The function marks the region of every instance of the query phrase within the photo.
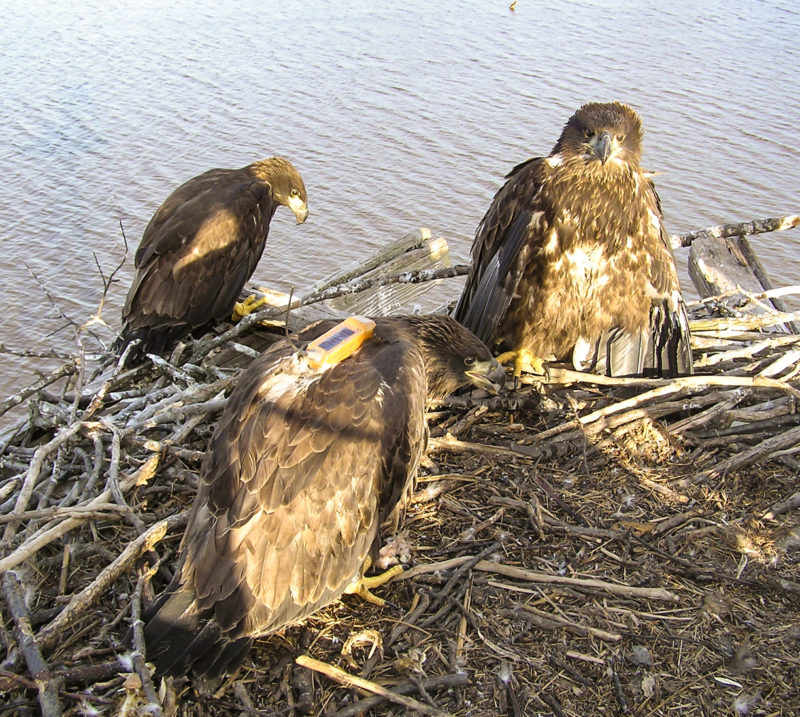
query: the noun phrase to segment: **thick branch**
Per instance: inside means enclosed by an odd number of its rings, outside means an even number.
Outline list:
[[[670,235],[670,241],[673,248],[690,246],[698,238],[723,238],[756,234],[789,229],[800,225],[800,215],[789,215],[784,217],[755,220],[747,222],[725,224],[685,233],[678,235]]]

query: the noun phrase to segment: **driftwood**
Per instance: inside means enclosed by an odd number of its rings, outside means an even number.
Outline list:
[[[141,710],[164,714],[299,713],[354,715],[373,709],[459,714],[589,714],[602,709],[667,715],[688,704],[707,714],[727,713],[740,695],[791,710],[797,693],[796,638],[791,635],[800,587],[797,563],[790,556],[798,521],[796,477],[800,450],[800,337],[786,329],[797,316],[768,302],[800,289],[746,290],[690,303],[696,375],[669,380],[627,380],[585,375],[554,364],[545,376],[528,376],[495,398],[465,393],[430,405],[431,440],[423,484],[408,506],[399,540],[409,542],[413,567],[388,587],[389,605],[382,610],[345,600],[309,620],[311,639],[298,627],[260,641],[246,664],[245,679],[224,685],[216,696],[200,697],[180,683],[152,683],[141,638],[141,608],[169,581],[205,447],[242,366],[282,333],[289,303],[289,324],[331,314],[399,309],[394,291],[465,273],[466,267],[410,267],[437,242],[422,231],[388,252],[403,268],[386,274],[384,256],[342,273],[339,278],[255,314],[130,370],[79,334],[78,350],[44,378],[1,403],[0,408],[19,413],[0,437],[0,565],[4,613],[0,633],[7,653],[0,680],[12,713]],[[314,678],[292,662],[304,654],[337,684]],[[365,288],[374,292],[343,308],[331,300],[358,297]],[[378,693],[358,698],[338,684]],[[762,669],[754,671],[748,645],[755,646]]]
[[[749,314],[767,313],[771,310],[786,312],[788,308],[780,298],[773,296],[762,301],[747,300],[751,297],[774,289],[764,268],[744,235],[732,237],[705,237],[695,240],[691,245],[689,263],[689,274],[703,297],[726,295],[726,299],[718,299],[727,306],[734,306]],[[782,327],[795,335],[800,332],[795,323],[791,320]],[[773,331],[779,330],[774,326]]]

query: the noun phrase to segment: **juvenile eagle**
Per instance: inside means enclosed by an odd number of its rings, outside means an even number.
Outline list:
[[[449,316],[377,318],[374,335],[353,355],[323,370],[312,368],[301,350],[337,322],[322,322],[303,329],[296,340],[300,353],[285,340],[272,346],[242,373],[212,437],[201,468],[200,485],[181,547],[181,556],[173,581],[154,604],[144,631],[148,657],[162,674],[184,674],[190,670],[211,678],[233,670],[243,659],[254,637],[268,634],[332,602],[359,584],[367,557],[379,546],[379,527],[409,492],[428,437],[423,408],[427,397],[443,397],[468,382],[491,389],[504,381],[504,372],[483,343]]]
[[[114,348],[119,352],[135,339],[142,341],[130,357],[135,360],[147,352],[162,353],[172,342],[208,325],[229,317],[241,290],[252,274],[264,250],[271,218],[279,205],[287,206],[294,212],[298,224],[304,222],[308,214],[306,189],[298,171],[284,158],[272,157],[239,169],[213,169],[189,180],[173,191],[153,216],[146,228],[135,256],[136,272],[122,313],[123,327]]]
[[[500,361],[514,357],[516,376],[522,369],[540,371],[542,360],[571,360],[576,368],[614,376],[672,376],[693,371],[688,321],[668,236],[663,225],[660,202],[651,179],[639,166],[643,130],[638,115],[627,105],[616,103],[587,103],[568,120],[549,157],[530,159],[512,170],[479,225],[472,248],[471,268],[454,316],[495,350],[506,351]]]

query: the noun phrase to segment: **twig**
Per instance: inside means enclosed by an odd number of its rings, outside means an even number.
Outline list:
[[[26,510],[31,498],[37,480],[41,471],[45,458],[73,436],[85,425],[81,422],[77,422],[62,430],[51,440],[37,449],[25,477],[14,508],[14,514],[18,515]],[[7,524],[3,537],[3,544],[9,547],[17,531],[18,523],[14,522]]]
[[[613,661],[610,657],[607,661],[607,673],[611,679],[614,687],[614,692],[622,714],[627,714],[629,711],[620,680],[618,675],[614,667]]]
[[[0,342],[0,353],[27,358],[52,359],[56,359],[67,362],[71,361],[71,355],[52,349],[43,351],[39,351],[28,349],[21,349],[11,348]]]
[[[709,376],[695,375],[666,380],[657,379],[658,387],[628,399],[617,402],[534,435],[536,442],[545,440],[571,429],[578,423],[592,433],[600,432],[605,426],[603,419],[607,417],[673,394],[685,389],[692,390],[704,390],[711,386],[745,387],[775,389],[787,392],[800,399],[800,390],[784,381],[756,376],[752,377],[741,376]],[[589,383],[606,383],[598,380],[608,378],[591,376],[584,380]],[[628,379],[635,385],[647,380]],[[598,425],[587,427],[594,422]]]
[[[542,611],[528,605],[518,604],[511,610],[500,611],[502,615],[531,622],[544,629],[553,629],[560,628],[572,634],[584,637],[591,636],[605,642],[615,643],[622,640],[622,635],[572,621],[558,615]],[[500,583],[490,581],[491,585],[501,588],[505,587]]]
[[[58,506],[28,511],[18,514],[13,513],[0,516],[0,524],[16,521],[23,521],[44,519],[49,521],[72,517],[89,518],[108,518],[121,513],[131,511],[130,507],[112,503],[101,503],[101,504],[77,506]]]
[[[665,589],[628,586],[604,581],[593,578],[574,578],[530,570],[488,561],[481,561],[475,566],[475,570],[494,573],[531,582],[580,588],[603,592],[626,597],[660,601],[678,602],[680,597]]]
[[[715,479],[724,475],[730,471],[750,464],[760,457],[771,453],[785,447],[797,444],[800,440],[800,426],[762,441],[748,450],[739,453],[723,461],[712,468],[701,472],[690,478],[674,481],[673,485],[681,488]]]
[[[73,597],[56,618],[40,630],[37,637],[42,649],[51,649],[61,637],[63,631],[72,621],[85,612],[118,577],[130,568],[140,555],[152,549],[154,545],[163,539],[168,530],[182,528],[187,523],[189,511],[187,510],[176,515],[172,515],[151,526],[145,533],[129,544],[121,554],[109,565],[100,572],[94,581]]]
[[[498,542],[494,542],[484,549],[478,555],[471,557],[457,568],[442,589],[432,596],[433,600],[429,610],[434,613],[460,580],[464,574],[470,570],[479,562],[489,555],[498,550],[502,544]],[[436,615],[432,615],[424,621],[420,622],[420,626],[425,627],[433,622],[432,618]]]
[[[351,674],[335,666],[312,658],[306,655],[301,655],[296,658],[297,664],[320,673],[345,686],[364,690],[411,710],[415,710],[423,714],[444,717],[447,713],[405,695],[400,694],[368,680]]]
[[[473,569],[483,572],[487,572],[541,584],[558,585],[598,591],[632,598],[671,602],[679,602],[679,597],[666,589],[629,586],[603,581],[593,578],[575,578],[534,571],[518,567],[482,560],[473,565]],[[475,556],[463,556],[435,563],[417,565],[394,578],[396,581],[409,579],[419,575],[434,572],[443,572],[473,561]]]
[[[73,326],[78,327],[78,323],[67,315],[56,303],[52,295],[43,282],[33,270],[25,261],[23,263],[29,273],[37,283],[44,293],[52,307],[60,317],[64,319],[68,324]]]
[[[131,657],[135,671],[141,681],[145,697],[149,704],[140,708],[144,712],[159,717],[163,714],[149,670],[145,663],[145,646],[143,628],[143,622],[141,618],[141,606],[142,594],[144,586],[158,569],[158,564],[142,573],[139,578],[131,602],[132,615],[133,649]]]
[[[3,590],[7,605],[14,619],[15,624],[14,633],[29,670],[34,679],[39,692],[39,701],[43,717],[57,717],[61,715],[62,711],[58,695],[58,680],[54,679],[48,665],[43,659],[40,646],[33,634],[27,610],[18,579],[13,571],[7,571],[3,577]]]
[[[416,682],[408,682],[394,687],[392,691],[398,695],[407,695],[422,690],[431,691],[443,688],[462,687],[469,683],[468,675],[464,672],[457,673],[426,679]],[[333,717],[356,717],[379,706],[389,698],[377,695],[376,696],[362,699],[334,713]]]
[[[11,569],[23,561],[29,558],[44,546],[59,538],[88,519],[86,516],[68,518],[56,525],[30,537],[9,555],[0,561],[0,572]],[[134,473],[123,481],[121,488],[123,492],[142,482],[146,482],[153,474],[158,461],[158,456],[154,455]],[[112,496],[111,489],[106,489],[98,496],[84,505],[88,509],[92,509],[97,505],[107,503]],[[12,523],[7,526],[7,529],[17,524]]]
[[[63,378],[71,375],[77,371],[77,366],[73,363],[69,363],[62,366],[33,384],[0,402],[0,416],[32,395],[43,388]]]

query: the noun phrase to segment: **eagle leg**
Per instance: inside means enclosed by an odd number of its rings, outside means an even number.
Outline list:
[[[366,577],[362,575],[360,579],[345,590],[345,593],[357,595],[366,601],[379,606],[384,606],[387,601],[374,595],[370,590],[372,588],[380,587],[405,570],[402,565],[396,565],[386,571],[374,576]],[[368,559],[365,564],[365,570],[367,569],[372,560]]]
[[[255,295],[249,295],[244,301],[235,303],[232,313],[232,321],[237,322],[246,316],[252,313],[267,302],[266,296],[257,298]]]
[[[496,357],[499,364],[507,364],[514,360],[514,377],[519,378],[523,372],[531,373],[541,375],[545,374],[544,361],[541,357],[535,356],[529,349],[520,349],[505,352]]]

